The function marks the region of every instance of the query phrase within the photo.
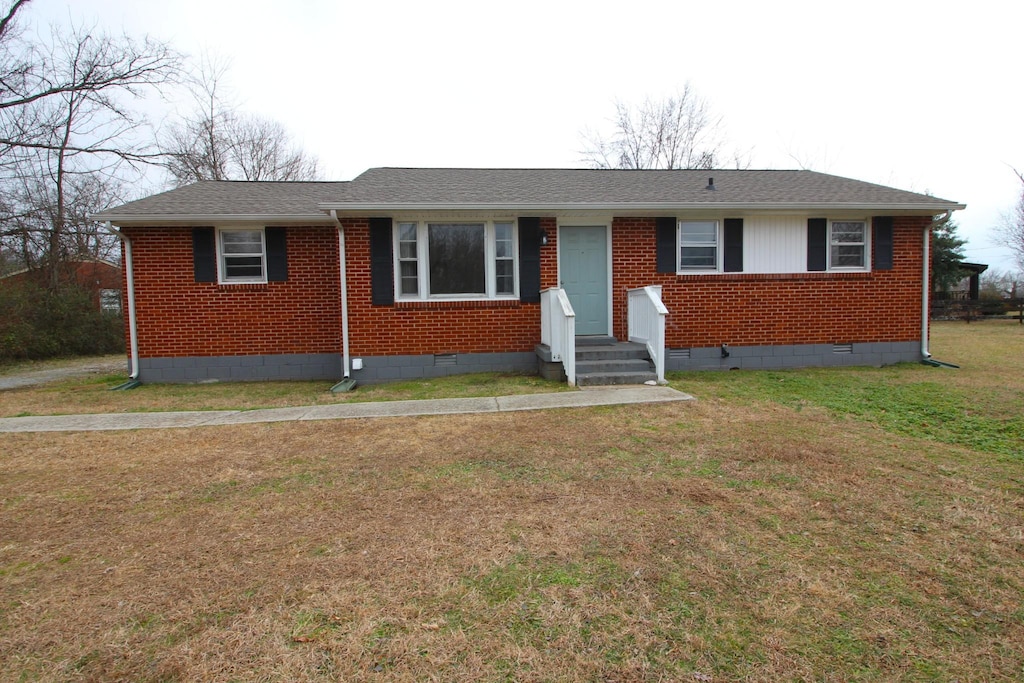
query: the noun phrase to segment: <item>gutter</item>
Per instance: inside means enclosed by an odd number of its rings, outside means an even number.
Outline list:
[[[369,211],[374,214],[398,211],[500,211],[509,212],[540,211],[586,211],[599,212],[610,211],[623,215],[626,211],[633,215],[644,215],[668,211],[707,211],[730,210],[781,211],[865,211],[931,213],[964,209],[965,205],[946,201],[938,202],[884,202],[876,203],[854,202],[754,202],[732,201],[652,202],[564,202],[559,203],[543,202],[450,202],[417,201],[413,202],[322,202],[317,205],[323,211],[343,212],[347,215],[365,217]]]
[[[139,363],[138,340],[135,297],[132,242],[127,236],[112,226],[111,222],[107,220],[104,224],[105,229],[119,238],[124,245],[125,261],[125,270],[127,289],[127,302],[128,306],[131,371],[129,375],[130,380],[137,381],[139,374]]]
[[[101,213],[94,216],[95,220],[115,223],[122,227],[130,224],[138,226],[153,227],[237,224],[256,224],[265,225],[274,224],[297,225],[331,225],[331,219],[322,213],[300,214],[191,214],[187,213],[173,214],[135,214]]]
[[[337,226],[339,243],[339,266],[341,301],[342,333],[343,357],[343,379],[349,379],[351,373],[350,362],[348,319],[347,284],[345,238],[344,229],[337,217],[336,211],[332,209],[329,214]]]

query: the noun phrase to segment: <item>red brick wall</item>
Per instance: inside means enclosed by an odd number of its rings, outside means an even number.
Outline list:
[[[349,333],[351,356],[406,355],[455,353],[530,352],[540,340],[540,305],[536,303],[521,303],[517,300],[507,301],[398,302],[393,306],[373,306],[371,302],[368,222],[364,220],[344,220],[348,273]],[[541,226],[549,235],[549,245],[541,247],[541,288],[555,286],[557,279],[556,223],[554,219],[541,219]]]
[[[663,286],[662,296],[669,313],[666,328],[667,345],[671,348],[702,347],[722,345],[788,345],[793,344],[915,341],[920,339],[923,230],[931,220],[926,217],[896,217],[894,221],[894,269],[867,273],[842,273],[677,275],[656,273],[654,219],[615,219],[612,226],[614,335],[623,340],[627,335],[626,290],[655,283]]]
[[[287,228],[288,281],[263,284],[224,285],[194,282],[192,232],[187,228],[127,228],[123,230],[132,241],[140,358],[341,352],[340,294],[337,231],[334,227],[291,227]]]

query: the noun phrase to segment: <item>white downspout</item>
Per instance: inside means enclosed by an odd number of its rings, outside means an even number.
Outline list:
[[[339,244],[339,261],[341,304],[343,359],[343,378],[347,380],[350,376],[350,362],[347,293],[346,257],[344,229],[337,217],[336,210],[332,209],[330,215],[337,225]]]
[[[131,362],[131,371],[128,378],[137,381],[139,374],[139,364],[138,341],[135,301],[132,242],[128,237],[118,230],[108,220],[105,224],[105,229],[115,235],[121,240],[124,247],[127,291],[127,302],[129,321],[129,342]]]
[[[921,337],[921,353],[923,359],[930,358],[928,333],[929,329],[930,274],[930,241],[933,228],[942,226],[951,219],[952,211],[947,209],[944,217],[936,221],[932,221],[923,232],[923,255],[922,306]]]

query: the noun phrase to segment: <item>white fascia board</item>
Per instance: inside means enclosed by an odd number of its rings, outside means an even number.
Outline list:
[[[942,213],[946,211],[966,209],[966,205],[949,203],[895,203],[831,202],[827,203],[809,202],[772,203],[756,202],[702,202],[698,203],[594,203],[524,204],[474,203],[455,204],[435,203],[322,203],[317,206],[325,211],[335,211],[338,215],[361,216],[391,212],[430,211],[490,212],[497,211],[512,213],[534,212],[557,213],[561,211],[606,213],[610,212],[619,215],[661,214],[676,211],[695,212],[748,211],[790,212],[825,211],[853,211],[927,213]]]
[[[249,215],[238,214],[234,215],[184,214],[170,215],[118,214],[98,214],[89,218],[93,220],[107,221],[117,226],[177,226],[200,225],[223,225],[237,223],[275,225],[285,224],[306,225],[335,225],[333,219],[327,215],[319,213],[306,215],[267,215],[263,214]]]

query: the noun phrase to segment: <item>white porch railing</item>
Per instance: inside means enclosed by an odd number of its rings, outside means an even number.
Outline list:
[[[576,386],[575,355],[575,313],[564,290],[560,288],[551,288],[541,292],[541,342],[550,348],[552,362],[562,362],[569,386]]]
[[[665,383],[665,321],[668,311],[661,300],[661,286],[648,286],[628,291],[628,341],[645,344],[654,363],[658,383]]]

